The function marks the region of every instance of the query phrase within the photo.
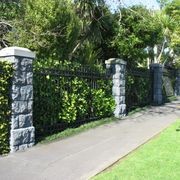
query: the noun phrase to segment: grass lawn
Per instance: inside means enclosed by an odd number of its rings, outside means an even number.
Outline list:
[[[112,167],[93,178],[93,180],[180,180],[180,118],[177,122],[165,130],[157,137],[146,144],[142,146],[137,150],[133,152],[129,155],[120,161]]]

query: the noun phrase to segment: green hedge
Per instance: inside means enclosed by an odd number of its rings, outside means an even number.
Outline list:
[[[80,65],[74,65],[66,64],[54,70],[50,71],[49,70],[44,73],[42,68],[38,69],[38,67],[34,72],[34,106],[33,104],[34,124],[38,134],[46,133],[45,132],[48,127],[51,132],[51,128],[56,130],[56,124],[64,124],[68,126],[74,124],[78,123],[82,121],[88,122],[91,118],[96,118],[108,117],[112,115],[114,110],[115,104],[114,100],[112,96],[112,80],[100,78],[93,80],[96,84],[96,88],[92,87],[91,79],[85,77],[77,76],[73,76],[55,75],[64,70],[65,72],[70,71],[76,73],[82,68]],[[103,74],[102,68],[93,67],[93,71],[100,75]]]
[[[4,62],[0,61],[0,154],[4,154],[9,152],[9,124],[10,126],[9,120],[8,118],[10,114],[9,103],[9,90],[10,80],[12,73],[12,69],[11,65],[6,62]]]

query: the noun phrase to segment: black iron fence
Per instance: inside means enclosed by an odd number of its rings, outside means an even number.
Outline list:
[[[173,96],[174,96],[175,89],[176,77],[176,69],[173,69],[163,68],[163,74],[162,78],[163,84],[163,101],[165,102],[169,101],[168,99]]]
[[[138,107],[142,107],[151,104],[152,100],[152,85],[153,87],[152,76],[151,71],[147,69],[138,68],[136,69],[127,70],[126,75],[126,100],[127,112],[128,112]]]
[[[36,137],[39,137],[61,131],[69,127],[75,127],[87,122],[112,115],[113,111],[114,102],[112,96],[112,88],[111,84],[112,80],[109,77],[106,72],[102,71],[95,70],[89,67],[77,67],[61,67],[52,69],[46,68],[42,68],[34,70],[34,105],[33,109],[34,119],[34,125],[36,129]]]

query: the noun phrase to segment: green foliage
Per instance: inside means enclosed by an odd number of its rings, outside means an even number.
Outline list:
[[[121,9],[122,18],[118,28],[116,30],[117,33],[112,42],[112,47],[116,49],[118,57],[119,57],[127,61],[129,66],[134,67],[132,66],[137,66],[138,64],[143,62],[148,56],[146,49],[149,45],[149,47],[154,47],[155,44],[161,39],[162,35],[162,30],[161,23],[160,25],[148,10],[141,6],[133,6],[131,12],[130,10],[125,8]]]
[[[180,7],[179,9],[180,5],[180,1],[178,0],[173,0],[172,2],[168,4],[165,8],[165,14],[167,14],[168,15],[171,20],[172,18],[171,25],[172,27],[170,36],[171,40],[171,46],[174,50],[177,55],[180,56]]]
[[[77,77],[72,80],[73,81],[66,82],[66,88],[69,87],[67,88],[72,89],[68,92],[67,90],[62,90],[62,101],[61,99],[62,105],[62,109],[59,111],[61,111],[59,114],[59,119],[60,119],[65,122],[69,122],[67,123],[73,122],[77,119],[81,119],[82,118],[88,114],[88,104],[87,100],[90,89],[87,84],[86,82],[85,82],[81,79]],[[64,81],[67,81],[67,79],[63,77]]]
[[[0,0],[0,10],[1,8],[0,15],[0,49],[1,49],[10,45],[10,43],[7,39],[7,37],[6,37],[8,33],[12,30],[12,26],[11,23],[14,18],[15,18],[18,11],[20,7],[19,6],[19,0],[14,0],[8,1],[4,0]]]
[[[4,20],[8,21],[6,20],[10,20],[10,21],[17,16],[16,15],[16,14],[20,7],[19,4],[19,0],[14,0],[8,1],[4,0],[0,0],[0,10],[1,8],[0,15],[0,21]]]
[[[9,92],[8,94],[9,88],[9,81],[11,77],[12,73],[12,67],[8,63],[0,61],[0,154],[3,154],[9,152],[9,120],[8,118],[10,114],[9,103]]]
[[[106,117],[112,115],[115,105],[114,100],[111,96],[111,88],[108,87],[112,87],[109,82],[107,85],[105,82],[101,81],[100,80],[99,84],[101,84],[101,89],[98,89],[92,90],[93,101],[92,102],[93,111],[95,115],[95,116],[102,117]]]
[[[40,73],[44,68],[37,67],[34,74],[34,123],[36,128],[43,134],[45,126],[50,126],[54,124],[61,124],[72,125],[82,121],[90,120],[92,116],[96,118],[107,117],[112,115],[115,104],[111,94],[111,89],[112,87],[111,80],[103,79],[92,80],[88,77],[78,76],[77,72],[78,73],[86,72],[90,71],[86,68],[82,68],[79,64],[72,64],[66,63],[63,65],[60,63],[59,67],[57,66],[51,71],[47,69],[46,73]],[[93,72],[95,73],[102,74],[102,68],[95,66]],[[67,73],[70,73],[70,76],[66,76]],[[95,88],[94,83],[97,83]],[[62,73],[62,75],[57,75]],[[74,76],[71,75],[74,74]]]
[[[156,0],[159,4],[161,9],[167,5],[170,1],[171,0]]]
[[[67,59],[70,53],[74,47],[79,34],[80,24],[79,18],[75,14],[74,8],[72,2],[69,0],[52,0],[54,1],[48,0],[22,0],[20,4],[22,9],[17,13],[17,17],[13,20],[12,24],[14,28],[9,37],[9,41],[14,45],[22,47],[26,47],[36,52],[38,57],[44,58],[45,56],[47,59],[50,57],[61,59]]]
[[[79,60],[77,61],[83,64],[93,64],[98,62],[97,60],[101,59],[103,55],[106,51],[102,48],[102,44],[104,37],[102,36],[106,33],[106,38],[110,36],[108,30],[109,28],[110,30],[110,23],[112,19],[110,18],[112,14],[111,14],[109,10],[106,6],[104,1],[102,0],[76,0],[75,3],[75,9],[76,13],[80,20],[81,24],[81,28],[77,43],[72,52],[71,57],[74,60]]]

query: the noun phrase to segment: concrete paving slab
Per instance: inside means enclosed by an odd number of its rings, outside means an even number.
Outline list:
[[[138,113],[119,121],[101,126],[87,131],[75,136],[48,144],[36,146],[24,152],[22,152],[11,154],[5,157],[0,157],[0,180],[52,180],[71,180],[88,179],[106,168],[127,154],[146,142],[174,122],[180,117],[180,101],[176,101],[159,107],[150,107],[145,111]]]

